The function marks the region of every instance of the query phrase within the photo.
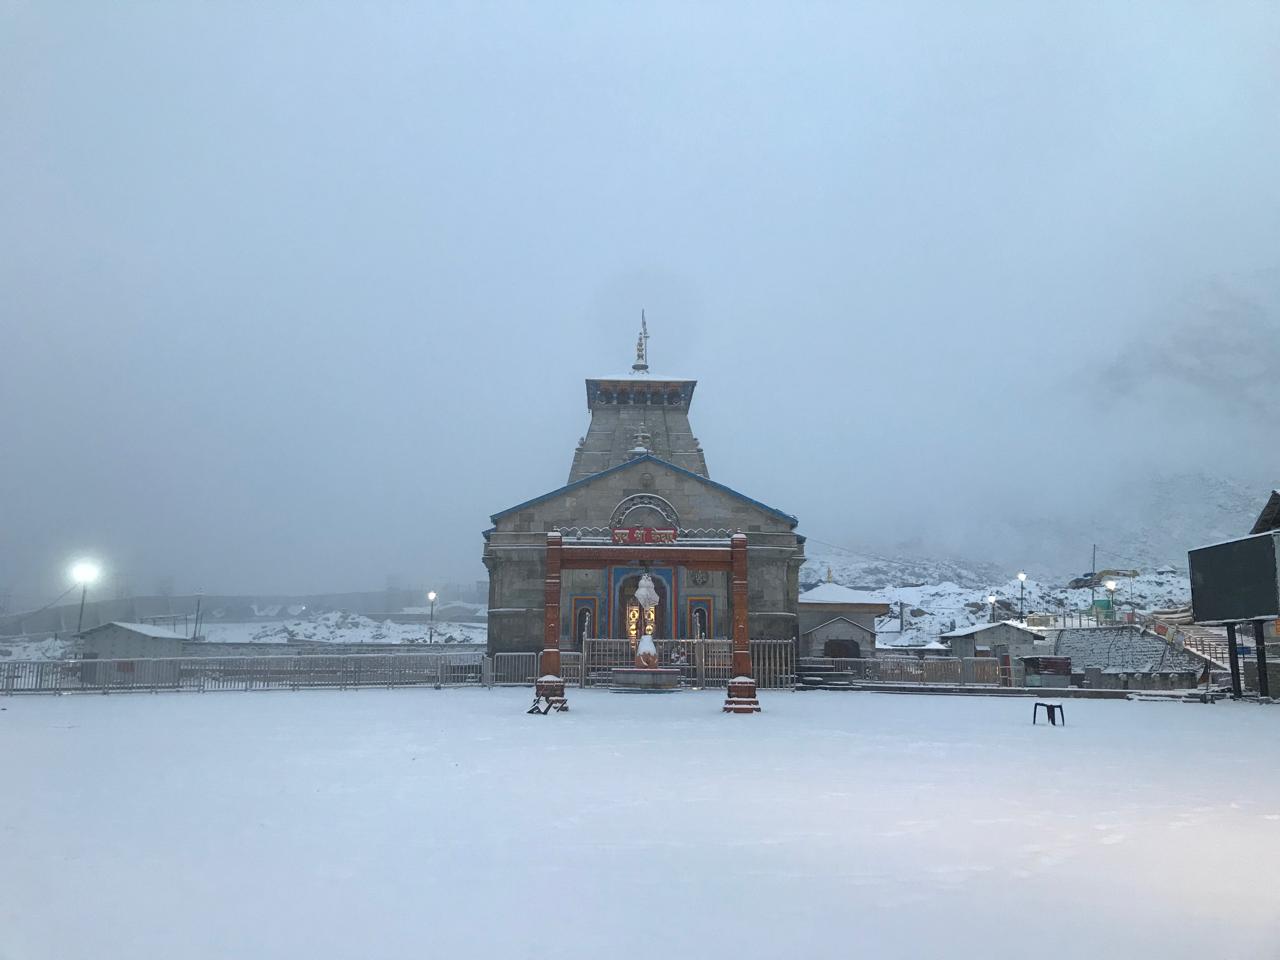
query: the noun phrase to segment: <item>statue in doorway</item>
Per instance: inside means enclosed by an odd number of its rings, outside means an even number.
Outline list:
[[[641,577],[635,593],[635,599],[642,609],[642,623],[650,623],[650,611],[659,604],[660,598],[649,574],[645,573]],[[645,633],[640,639],[636,647],[635,666],[639,668],[652,669],[658,666],[657,650],[650,633]]]

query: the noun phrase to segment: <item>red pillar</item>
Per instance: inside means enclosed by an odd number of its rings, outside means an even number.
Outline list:
[[[547,534],[545,563],[544,622],[544,638],[535,690],[537,696],[546,698],[562,708],[568,708],[565,699],[565,686],[561,676],[560,640],[561,622],[560,610],[562,551],[562,535],[557,532]]]
[[[726,699],[723,708],[725,712],[742,713],[760,712],[755,681],[752,676],[752,666],[749,643],[748,594],[748,568],[747,537],[741,533],[736,533],[731,540],[732,670],[733,675],[729,681]]]

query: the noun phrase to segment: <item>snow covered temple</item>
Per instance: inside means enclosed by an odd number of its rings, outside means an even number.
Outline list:
[[[645,633],[659,640],[733,640],[733,675],[750,674],[747,639],[768,638],[793,641],[798,631],[798,577],[804,558],[804,538],[796,533],[797,518],[709,478],[704,453],[690,426],[689,411],[697,380],[656,375],[648,369],[647,331],[643,323],[630,373],[586,379],[586,399],[591,418],[587,434],[579,440],[566,485],[491,515],[493,526],[485,532],[483,560],[489,572],[488,653],[552,650],[580,651],[597,637],[636,643]],[[649,609],[636,602],[635,591],[646,573],[656,588],[659,601]]]

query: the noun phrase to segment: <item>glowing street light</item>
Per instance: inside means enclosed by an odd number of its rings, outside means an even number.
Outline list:
[[[88,585],[96,581],[100,574],[100,566],[91,560],[78,560],[70,567],[70,577],[74,583],[81,585],[82,589],[77,628],[77,635],[81,633],[83,622],[83,616]]]
[[[1111,617],[1115,619],[1115,595],[1117,588],[1117,582],[1114,580],[1108,580],[1103,584],[1107,591],[1111,610]]]
[[[989,594],[986,599],[990,606],[990,622],[995,623],[995,606],[997,598],[994,594]]]
[[[430,604],[430,615],[429,638],[429,642],[434,642],[434,615],[435,605],[437,598],[437,593],[433,590],[428,592],[427,597]]]
[[[1027,573],[1019,571],[1017,575],[1020,585],[1019,619],[1024,621],[1025,617],[1024,610],[1025,584],[1027,577]]]

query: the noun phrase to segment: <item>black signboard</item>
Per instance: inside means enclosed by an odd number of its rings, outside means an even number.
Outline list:
[[[1193,617],[1197,623],[1224,623],[1280,617],[1280,578],[1277,567],[1277,551],[1280,546],[1280,531],[1274,531],[1189,551],[1189,556]]]

